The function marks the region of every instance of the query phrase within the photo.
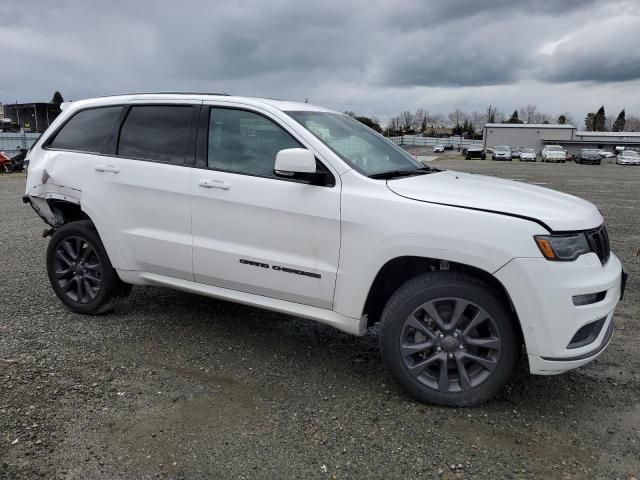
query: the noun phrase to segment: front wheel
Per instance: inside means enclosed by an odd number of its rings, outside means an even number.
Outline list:
[[[64,225],[55,231],[48,246],[47,255],[47,266],[48,276],[53,289],[60,300],[71,310],[78,313],[91,314],[99,314],[104,313],[112,309],[119,297],[126,295],[130,287],[122,282],[113,268],[107,254],[95,228],[91,221],[78,221]]]
[[[396,381],[421,401],[448,406],[468,406],[490,399],[507,383],[519,357],[520,344],[513,318],[492,288],[477,279],[460,273],[447,271],[426,273],[410,280],[396,291],[384,309],[380,333],[380,344],[383,361]]]

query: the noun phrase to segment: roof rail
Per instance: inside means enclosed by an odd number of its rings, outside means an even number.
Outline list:
[[[93,97],[94,98],[101,98],[117,96],[140,95],[162,95],[166,94],[189,95],[201,95],[224,96],[231,96],[227,93],[215,92],[197,92],[175,91],[160,91],[158,92],[135,92],[114,94],[104,95]]]

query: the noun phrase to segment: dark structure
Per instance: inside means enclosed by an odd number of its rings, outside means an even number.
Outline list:
[[[10,119],[12,124],[16,125],[18,129],[22,129],[27,132],[43,133],[46,129],[61,112],[60,107],[54,103],[25,103],[23,104],[4,104],[4,117]]]

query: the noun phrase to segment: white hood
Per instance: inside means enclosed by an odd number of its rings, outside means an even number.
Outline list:
[[[556,231],[584,230],[597,227],[603,223],[603,218],[597,208],[589,202],[580,198],[545,188],[520,182],[473,174],[450,171],[394,179],[387,181],[388,188],[398,195],[420,201],[486,210],[536,219]]]

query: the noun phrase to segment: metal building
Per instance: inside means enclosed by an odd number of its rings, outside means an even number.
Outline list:
[[[42,103],[4,104],[4,113],[5,119],[9,119],[19,130],[27,132],[43,133],[46,129],[61,112],[60,107],[54,103]]]
[[[572,139],[576,131],[575,127],[571,125],[551,124],[515,124],[489,123],[485,125],[483,132],[483,139],[485,147],[491,147],[499,145],[508,145],[512,147],[520,147],[533,148],[539,153],[544,147],[545,143],[562,144],[563,141],[567,141]]]
[[[512,147],[524,147],[533,148],[539,153],[547,144],[563,146],[567,152],[577,155],[581,149],[590,148],[601,149],[612,151],[617,147],[640,149],[640,132],[601,132],[581,131],[570,125],[550,124],[505,124],[489,123],[484,126],[483,139],[485,147],[492,147],[498,145],[508,145]]]

